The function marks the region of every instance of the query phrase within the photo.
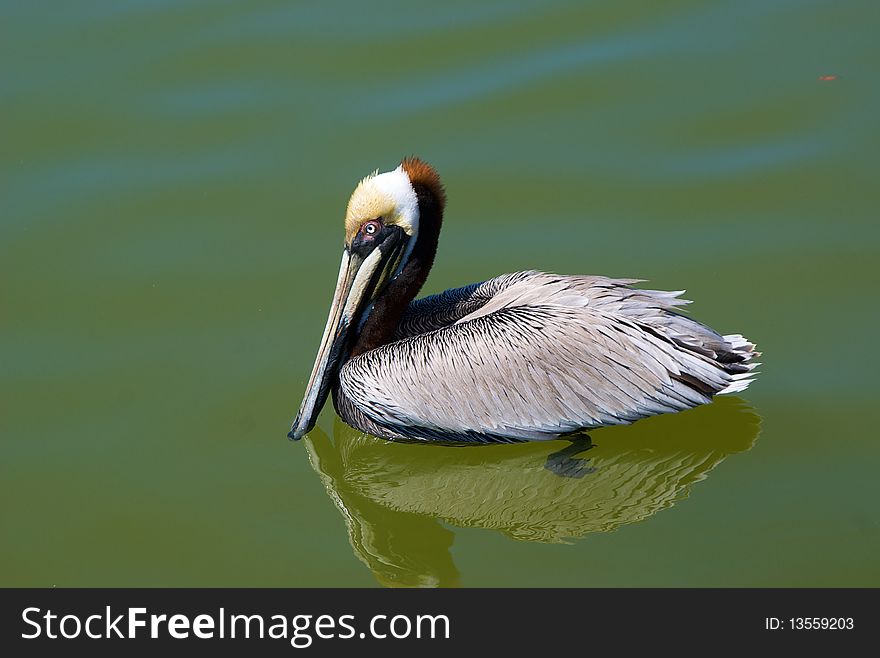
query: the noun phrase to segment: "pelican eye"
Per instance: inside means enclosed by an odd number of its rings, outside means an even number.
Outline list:
[[[368,236],[372,236],[378,233],[381,227],[380,221],[376,220],[372,220],[365,223],[362,229],[364,234]]]

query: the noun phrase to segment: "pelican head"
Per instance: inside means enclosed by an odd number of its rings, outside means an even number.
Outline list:
[[[397,281],[402,287],[404,278],[408,288],[421,287],[427,274],[401,277],[406,268],[415,260],[414,249],[419,242],[419,230],[425,206],[432,218],[442,212],[443,195],[437,174],[428,164],[414,158],[404,160],[396,169],[383,173],[374,173],[360,181],[349,200],[345,217],[345,241],[338,278],[325,329],[299,412],[288,435],[291,439],[298,440],[313,428],[339,370],[350,355],[354,343],[374,309],[376,301]],[[428,259],[421,259],[419,270],[430,268],[437,237],[433,236],[433,248]],[[396,323],[397,318],[386,313],[388,322]],[[439,221],[433,223],[439,233]]]

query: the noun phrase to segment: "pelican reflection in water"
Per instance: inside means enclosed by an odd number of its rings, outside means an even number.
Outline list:
[[[679,313],[679,293],[632,288],[638,280],[585,276],[566,276],[533,271],[517,272],[413,301],[427,277],[436,253],[446,196],[435,169],[413,157],[391,171],[366,177],[355,189],[346,211],[344,251],[331,308],[303,402],[288,436],[297,440],[311,430],[331,390],[338,414],[348,425],[378,437],[402,440],[480,443],[554,439],[589,428],[625,424],[661,413],[679,411],[710,402],[715,395],[742,391],[751,381],[755,346],[740,335],[723,335]]]
[[[429,451],[418,445],[381,441],[336,422],[332,441],[317,428],[305,439],[311,463],[343,517],[355,555],[368,566],[380,583],[390,586],[455,586],[462,583],[450,551],[455,535],[454,528],[485,528],[522,541],[558,543],[645,519],[688,495],[691,485],[700,481],[728,455],[749,449],[759,433],[759,417],[739,398],[729,397],[686,413],[653,418],[628,428],[607,428],[591,432],[592,441],[570,444],[560,441],[498,446],[489,450],[465,450],[440,445]]]

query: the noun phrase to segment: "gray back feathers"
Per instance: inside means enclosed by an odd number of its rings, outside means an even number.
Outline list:
[[[739,335],[724,336],[676,311],[686,301],[678,298],[679,293],[630,288],[637,280],[586,276],[563,276],[532,271],[510,274],[412,302],[400,323],[395,341],[351,359],[341,370],[336,404],[345,420],[369,432],[393,438],[460,441],[498,441],[551,439],[583,429],[630,422],[659,413],[682,410],[711,401],[712,395],[742,390],[749,384],[755,347]]]

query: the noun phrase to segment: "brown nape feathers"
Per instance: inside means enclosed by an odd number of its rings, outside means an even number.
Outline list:
[[[418,195],[420,186],[433,196],[440,208],[445,207],[446,199],[445,189],[438,173],[431,165],[413,156],[402,159],[401,165],[409,178]]]

